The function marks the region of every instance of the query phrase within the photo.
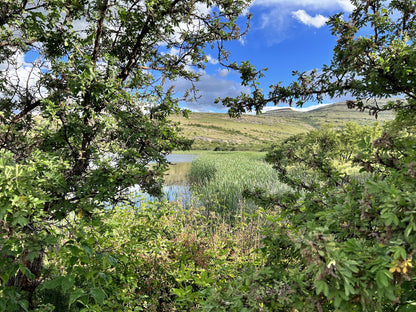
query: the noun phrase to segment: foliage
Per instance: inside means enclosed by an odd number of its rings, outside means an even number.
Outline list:
[[[171,87],[173,80],[183,78],[192,82],[198,80],[198,69],[203,69],[208,59],[204,49],[211,48],[217,52],[220,63],[227,65],[228,52],[223,49],[223,41],[238,39],[242,34],[237,24],[238,16],[244,13],[249,1],[232,2],[227,0],[197,1],[159,0],[155,1],[115,0],[26,0],[22,1],[2,0],[0,6],[0,136],[1,192],[0,277],[0,306],[9,310],[34,309],[33,295],[50,273],[44,268],[46,254],[51,247],[60,248],[56,243],[62,237],[51,229],[74,213],[95,223],[95,217],[106,205],[115,204],[127,198],[128,190],[135,185],[153,195],[160,195],[163,176],[168,164],[164,156],[174,149],[187,148],[190,142],[177,135],[177,124],[169,120],[169,115],[180,112],[178,105],[180,98]],[[69,298],[70,305],[87,294],[78,287]],[[86,262],[91,260],[88,254],[80,251],[83,246],[62,248],[83,256]],[[96,285],[88,291],[98,302],[102,302],[103,294]],[[73,283],[62,280],[64,287]],[[90,245],[94,255],[97,251]]]
[[[272,147],[273,152],[266,157],[270,162],[274,163],[273,155],[279,151],[285,152],[296,155],[308,155],[313,157],[325,155],[325,159],[329,165],[336,167],[339,169],[346,168],[351,169],[354,165],[353,160],[361,150],[359,144],[363,138],[368,142],[372,142],[382,134],[382,130],[379,124],[375,124],[371,126],[360,126],[354,123],[347,123],[344,128],[340,129],[329,124],[325,125],[319,130],[312,130],[306,133],[295,135],[279,142]],[[300,161],[296,168],[296,172],[302,173],[314,164],[304,164]],[[284,154],[277,157],[284,158]],[[289,165],[285,163],[282,168]],[[281,150],[282,145],[285,149]],[[276,166],[278,171],[280,167]],[[291,170],[292,174],[295,171]]]
[[[45,250],[45,246],[57,244],[57,239],[51,230],[52,223],[49,219],[48,213],[44,209],[45,204],[54,200],[53,195],[46,193],[42,187],[57,188],[65,183],[63,175],[52,174],[68,168],[68,164],[57,157],[40,153],[33,153],[31,160],[22,165],[16,162],[12,153],[3,150],[0,155],[0,221],[1,231],[0,242],[1,246],[0,269],[1,286],[0,293],[0,311],[20,311],[29,309],[29,300],[14,287],[14,285],[24,282],[27,289],[35,289],[39,283],[39,269],[42,265]]]
[[[266,284],[272,279],[282,284],[271,300],[261,302],[271,311],[404,311],[414,309],[416,280],[414,272],[416,243],[414,214],[416,210],[415,174],[416,118],[415,67],[415,1],[360,1],[353,1],[355,8],[347,20],[338,13],[327,22],[338,39],[331,64],[320,71],[297,73],[299,79],[286,87],[279,85],[273,86],[267,99],[254,81],[260,73],[247,64],[243,64],[242,77],[247,81],[254,78],[252,96],[243,95],[236,99],[225,99],[224,103],[230,106],[230,114],[238,115],[248,109],[260,110],[267,102],[295,102],[299,105],[313,99],[320,101],[326,96],[350,96],[357,100],[347,102],[349,107],[368,111],[376,116],[380,111],[393,110],[396,114],[395,120],[384,126],[381,135],[372,130],[362,137],[349,133],[341,145],[336,144],[342,135],[324,129],[319,132],[291,138],[276,146],[267,158],[279,173],[279,180],[291,187],[290,191],[275,195],[266,194],[261,190],[248,190],[248,194],[260,201],[278,209],[279,214],[270,218],[274,226],[266,227],[263,252],[267,259],[266,267],[272,270],[263,278]],[[352,160],[361,173],[350,172],[339,166],[341,162]],[[404,100],[392,100],[386,105],[378,105],[377,98],[404,95]],[[345,154],[352,147],[353,155]],[[241,289],[241,284],[233,287]]]
[[[348,130],[338,131],[328,128],[289,138],[277,145],[267,157],[279,174],[279,181],[291,187],[284,192],[272,194],[259,188],[251,188],[244,193],[270,211],[277,210],[270,215],[263,231],[263,253],[266,263],[261,269],[244,271],[240,278],[214,290],[213,294],[207,301],[207,310],[238,311],[242,306],[248,311],[286,311],[295,308],[299,310],[338,311],[394,311],[409,308],[416,302],[416,296],[412,290],[415,286],[414,266],[415,234],[416,224],[412,216],[415,209],[416,197],[414,186],[415,129],[412,116],[399,114],[398,120],[385,126],[380,137],[378,128],[350,126]],[[348,160],[350,166],[343,165],[345,149],[358,152]],[[361,172],[344,169],[354,165],[361,168]],[[355,135],[350,129],[356,129]]]
[[[129,204],[124,204],[99,213],[102,224],[98,226],[84,219],[74,218],[63,228],[62,236],[65,240],[59,250],[51,250],[48,254],[47,268],[52,274],[38,289],[34,300],[54,306],[61,311],[182,311],[196,310],[208,295],[211,287],[221,285],[238,274],[240,268],[248,263],[256,264],[258,259],[253,251],[257,243],[251,239],[251,246],[246,243],[247,228],[255,223],[248,221],[246,228],[234,229],[213,219],[209,220],[204,216],[203,208],[185,210],[177,204],[164,202],[154,203],[148,202],[139,208]],[[215,233],[211,232],[212,228],[216,229]]]
[[[231,311],[235,312],[242,311],[246,312],[253,311],[274,311],[273,307],[269,310],[268,306],[270,302],[270,298],[275,298],[281,290],[278,283],[272,277],[271,270],[266,267],[262,267],[259,269],[251,266],[247,266],[241,275],[230,281],[228,285],[221,289],[211,289],[210,295],[204,303],[202,307],[202,311]],[[285,297],[278,300],[284,301]]]

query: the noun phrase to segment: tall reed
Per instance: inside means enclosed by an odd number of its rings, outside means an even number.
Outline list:
[[[252,152],[233,152],[219,153],[206,154],[193,161],[190,173],[190,179],[194,193],[198,196],[201,204],[211,211],[235,218],[240,213],[253,213],[257,208],[253,202],[244,199],[242,195],[244,190],[265,189],[272,193],[280,192],[285,186],[279,183],[277,173],[272,166],[264,161],[264,153]]]

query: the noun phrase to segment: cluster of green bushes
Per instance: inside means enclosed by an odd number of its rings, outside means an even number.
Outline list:
[[[257,222],[248,220],[244,225],[237,228],[224,223],[220,218],[211,217],[207,218],[203,208],[185,210],[176,203],[159,202],[153,203],[141,204],[140,209],[130,204],[121,205],[96,214],[93,220],[73,215],[70,219],[55,226],[53,236],[57,241],[56,248],[45,250],[45,264],[42,280],[31,299],[36,311],[182,311],[201,310],[214,285],[219,287],[239,275],[243,267],[258,264],[261,260],[255,250],[259,245],[259,239],[255,240],[256,236]],[[11,287],[1,287],[0,311],[17,311],[28,310],[28,302]],[[24,275],[31,273],[22,269]],[[3,275],[8,273],[2,269]]]
[[[47,231],[37,232],[54,247],[43,251],[42,275],[31,298],[31,305],[38,311],[283,311],[294,309],[308,311],[402,311],[410,309],[416,301],[415,282],[413,272],[416,227],[413,212],[416,201],[414,183],[415,173],[415,128],[412,115],[399,113],[397,120],[384,125],[362,126],[351,124],[342,129],[328,126],[283,140],[268,153],[243,152],[205,153],[193,161],[190,176],[197,199],[185,209],[180,202],[141,202],[140,209],[135,205],[138,199],[104,210],[96,210],[93,217],[82,211],[48,225]],[[2,181],[4,192],[2,199],[20,208],[15,215],[43,203],[41,193],[37,198],[25,197],[25,189],[36,190],[32,171],[15,166],[3,156],[0,168],[6,175]],[[7,311],[29,310],[29,303],[22,292],[12,286],[4,285],[1,290],[0,310]],[[16,268],[7,266],[8,258],[2,258],[1,279],[8,280]],[[30,268],[22,266],[15,278],[35,279]],[[17,237],[6,241],[10,250],[21,251],[21,238]],[[27,225],[26,217],[15,217],[16,227]],[[29,259],[38,255],[37,248],[35,253],[24,255]],[[64,165],[51,161],[44,166]],[[16,176],[14,180],[7,179],[7,174]]]
[[[192,145],[192,150],[213,151],[265,151],[269,149],[271,145],[269,142],[256,141],[255,143],[233,143],[221,142],[216,140],[210,141],[195,140]]]
[[[278,172],[278,180],[289,187],[286,191],[277,193],[269,192],[263,188],[247,190],[244,194],[274,213],[267,216],[268,223],[263,229],[262,251],[263,265],[253,272],[251,268],[225,286],[218,287],[209,301],[219,307],[223,301],[231,304],[225,311],[237,311],[242,307],[248,311],[287,311],[295,309],[302,311],[412,311],[416,303],[416,282],[413,268],[416,245],[416,191],[415,187],[416,129],[414,122],[415,114],[407,111],[398,111],[396,120],[383,126],[362,127],[351,124],[342,130],[328,127],[289,138],[281,142],[267,155],[267,159]]]

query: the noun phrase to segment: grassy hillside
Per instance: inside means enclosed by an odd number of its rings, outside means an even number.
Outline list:
[[[308,112],[300,112],[289,109],[278,109],[267,112],[265,115],[283,118],[290,118],[295,122],[307,123],[316,128],[325,123],[329,123],[341,126],[347,122],[353,121],[359,124],[368,124],[375,121],[375,117],[368,114],[368,112],[362,112],[352,109],[348,109],[345,102],[341,102],[321,107]],[[392,120],[394,117],[392,111],[379,113],[378,120],[383,121],[388,120]],[[387,100],[378,100],[378,104],[382,106],[387,103]]]
[[[356,122],[360,124],[369,124],[377,121],[374,117],[365,112],[361,112],[353,110],[349,110],[344,102],[326,106],[307,112],[303,112],[295,111],[289,108],[279,109],[273,110],[258,116],[252,115],[244,115],[239,119],[230,118],[226,113],[191,113],[189,119],[177,116],[172,119],[178,121],[182,124],[182,134],[189,138],[195,139],[193,149],[214,150],[212,149],[229,150],[261,150],[267,148],[271,144],[282,138],[295,134],[318,128],[323,124],[331,124],[342,127],[346,122]],[[394,116],[391,111],[378,115],[378,121],[392,120]]]

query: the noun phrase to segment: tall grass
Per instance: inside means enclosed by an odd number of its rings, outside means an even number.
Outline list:
[[[245,189],[252,190],[257,188],[264,189],[272,193],[280,192],[286,187],[279,183],[277,173],[272,166],[264,161],[264,153],[252,152],[217,152],[203,155],[193,161],[190,173],[190,179],[194,194],[197,194],[201,205],[205,206],[209,211],[213,211],[224,216],[234,217],[241,213],[253,213],[257,208],[253,202],[244,199],[242,194]]]

